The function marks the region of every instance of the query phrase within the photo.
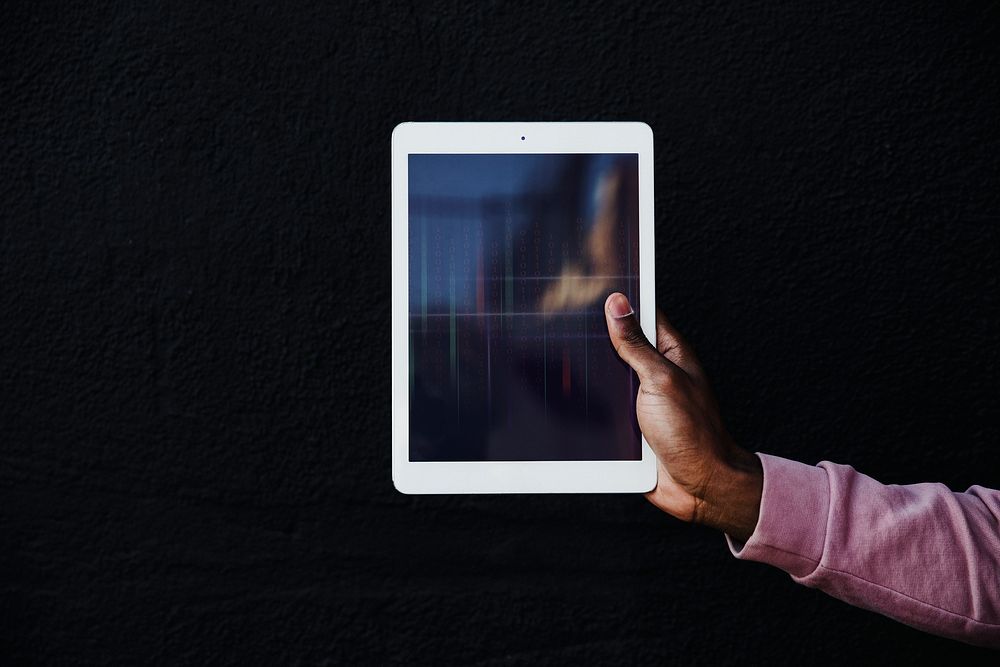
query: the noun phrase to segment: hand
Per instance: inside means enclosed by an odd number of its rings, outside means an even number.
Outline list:
[[[737,446],[725,429],[714,397],[694,352],[661,313],[657,311],[656,348],[647,340],[626,297],[614,292],[605,303],[606,320],[612,343],[618,354],[637,373],[640,383],[635,407],[640,429],[657,457],[658,474],[657,487],[645,496],[660,509],[682,520],[708,525],[720,529],[739,541],[746,541],[756,528],[763,483],[761,463],[754,454]]]

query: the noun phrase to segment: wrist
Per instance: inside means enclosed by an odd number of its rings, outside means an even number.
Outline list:
[[[740,542],[745,542],[755,530],[758,519],[763,486],[763,469],[759,458],[752,453],[739,449],[725,461],[719,464],[702,494],[695,521],[722,531]]]

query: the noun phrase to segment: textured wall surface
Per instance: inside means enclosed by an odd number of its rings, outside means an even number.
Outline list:
[[[390,131],[401,120],[645,120],[656,132],[657,301],[701,353],[734,436],[747,447],[802,460],[845,462],[886,482],[942,481],[956,489],[1000,485],[998,352],[1000,241],[1000,13],[995,3],[787,3],[538,3],[520,6],[494,3],[235,3],[230,7],[5,5],[0,46],[0,663],[313,664],[375,663],[444,664],[830,662],[925,659],[937,650],[971,663],[996,661],[996,655],[920,633],[796,585],[782,572],[731,558],[720,534],[675,522],[638,497],[403,497],[391,486],[389,427]]]

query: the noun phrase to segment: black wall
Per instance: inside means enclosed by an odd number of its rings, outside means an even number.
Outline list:
[[[403,497],[390,482],[390,131],[403,120],[645,120],[656,136],[657,284],[659,304],[695,344],[715,383],[731,431],[744,446],[809,462],[846,462],[886,482],[942,481],[957,489],[1000,485],[997,350],[1000,215],[999,8],[991,3],[753,3],[707,4],[496,3],[235,3],[230,7],[4,5],[0,46],[0,663],[316,664],[405,662],[410,664],[681,663],[926,660],[938,650],[975,663],[997,656],[912,630],[799,586],[778,570],[732,559],[720,534],[675,522],[637,496]]]

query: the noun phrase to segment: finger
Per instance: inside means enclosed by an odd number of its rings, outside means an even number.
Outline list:
[[[693,349],[667,319],[658,308],[656,314],[656,345],[657,351],[682,369],[692,377],[702,378],[703,374],[700,364]]]
[[[640,381],[645,382],[654,380],[671,371],[673,364],[666,359],[650,344],[642,330],[631,306],[624,295],[616,292],[609,296],[605,304],[605,311],[608,328],[612,343],[617,353],[639,376]]]

